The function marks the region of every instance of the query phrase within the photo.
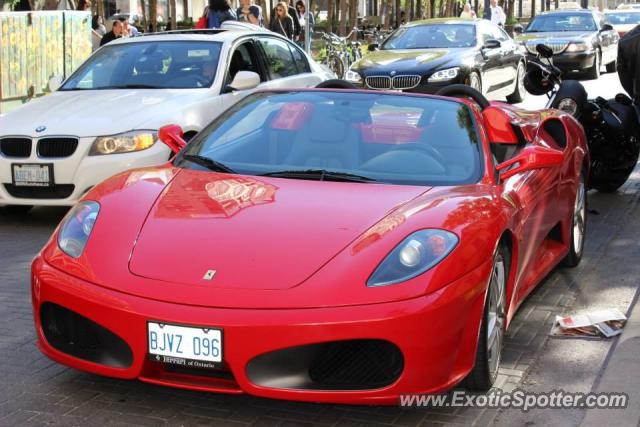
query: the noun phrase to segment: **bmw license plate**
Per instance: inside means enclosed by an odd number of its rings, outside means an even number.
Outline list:
[[[27,186],[48,187],[53,185],[53,164],[12,164],[12,172],[13,182],[15,186]]]
[[[222,362],[222,330],[202,327],[181,326],[152,322],[148,322],[148,351],[150,359],[160,362],[183,365],[190,367],[206,367],[215,368],[214,364]]]

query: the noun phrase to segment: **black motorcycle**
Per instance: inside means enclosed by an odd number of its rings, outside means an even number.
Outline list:
[[[574,116],[582,125],[586,133],[591,161],[591,169],[589,187],[606,193],[615,191],[624,184],[635,167],[640,153],[640,110],[626,94],[618,94],[615,98],[607,100],[601,97],[594,99],[588,99],[586,90],[578,80],[562,80],[560,69],[554,66],[551,59],[553,55],[552,49],[541,43],[535,47],[539,55],[529,60],[525,77],[525,89],[535,95],[548,95],[547,108],[554,108],[562,110]]]

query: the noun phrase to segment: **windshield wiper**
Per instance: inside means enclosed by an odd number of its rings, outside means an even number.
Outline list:
[[[306,170],[288,170],[269,172],[260,175],[265,176],[285,178],[316,178],[320,181],[328,180],[331,181],[336,181],[355,182],[366,183],[375,182],[375,179],[364,176],[342,172],[330,171],[323,169],[310,169]]]
[[[122,85],[118,85],[104,86],[96,88],[94,89],[105,89],[103,90],[110,89],[162,89],[162,87],[150,85],[142,84],[126,84]]]
[[[181,157],[188,161],[195,163],[208,169],[212,171],[225,173],[236,174],[237,172],[222,163],[212,159],[204,156],[198,155],[185,154]]]

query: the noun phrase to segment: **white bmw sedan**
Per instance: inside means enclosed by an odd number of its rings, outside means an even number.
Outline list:
[[[178,124],[184,129],[186,138],[191,137],[226,109],[254,90],[281,88],[312,87],[321,82],[336,77],[326,68],[316,63],[294,44],[275,34],[258,28],[234,24],[227,30],[167,33],[117,40],[99,49],[51,95],[34,100],[0,117],[0,204],[26,211],[33,205],[73,205],[93,186],[112,175],[129,169],[162,163],[170,157],[170,150],[157,140],[157,129],[168,124]]]

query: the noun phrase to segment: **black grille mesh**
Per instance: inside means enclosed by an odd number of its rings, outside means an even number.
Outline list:
[[[78,140],[74,138],[44,138],[38,141],[38,156],[42,158],[52,158],[69,157],[74,153],[78,145]]]
[[[0,152],[5,156],[9,157],[22,158],[26,158],[30,157],[31,151],[31,139],[27,138],[8,137],[0,139]]]
[[[12,184],[5,184],[6,191],[13,197],[19,198],[40,199],[65,199],[71,196],[75,188],[75,186],[71,184],[61,184],[48,187],[22,186],[16,186]]]
[[[399,349],[394,345],[388,342],[380,340],[352,340],[327,343],[314,357],[309,367],[309,377],[322,388],[331,389],[372,389],[389,385],[399,377],[403,368],[403,358]]]

